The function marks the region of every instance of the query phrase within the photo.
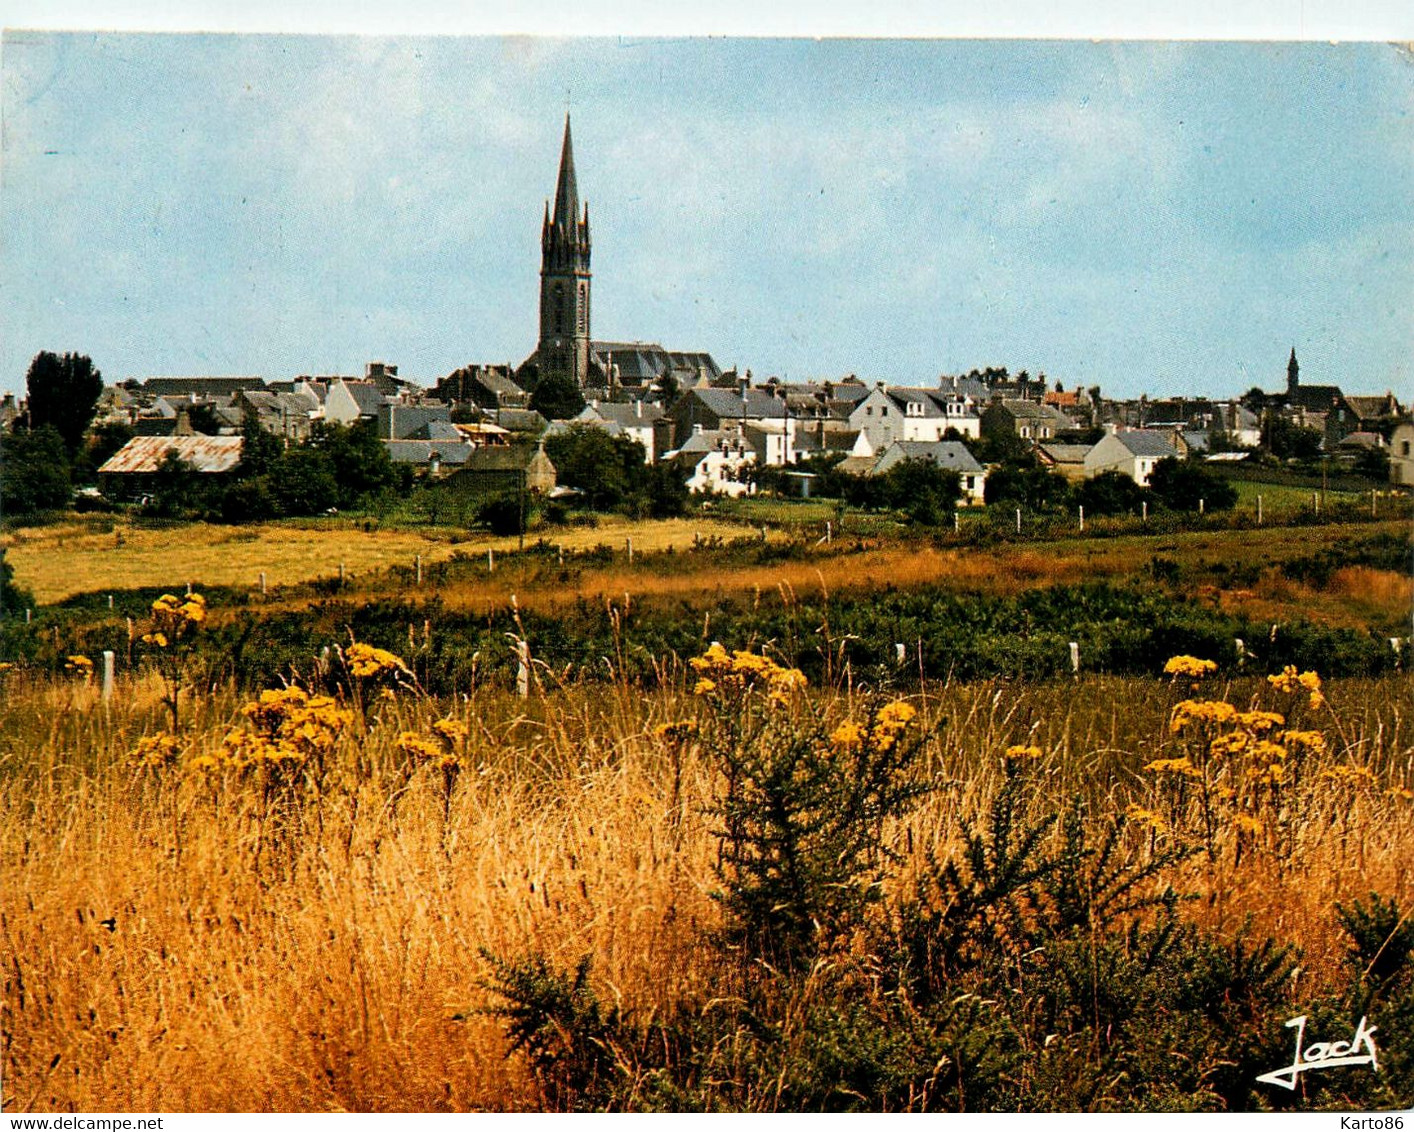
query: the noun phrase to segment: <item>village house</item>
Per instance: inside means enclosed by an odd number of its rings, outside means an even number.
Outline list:
[[[471,449],[461,467],[442,480],[442,487],[449,491],[476,498],[523,490],[533,494],[548,496],[556,486],[557,474],[553,463],[539,445],[518,444],[487,446]]]
[[[1178,459],[1179,455],[1166,433],[1154,430],[1129,429],[1108,433],[1090,449],[1085,458],[1085,478],[1092,478],[1106,471],[1118,471],[1130,478],[1141,487],[1147,486],[1154,467],[1162,458]]]
[[[1074,430],[1076,424],[1061,411],[1038,400],[1000,399],[989,405],[981,414],[981,432],[988,435],[1010,435],[1035,442],[1053,440],[1059,433]]]
[[[893,467],[907,460],[926,460],[944,469],[958,473],[962,500],[968,505],[980,505],[984,502],[985,470],[972,455],[965,445],[957,441],[894,441],[882,451],[870,471],[874,475],[884,474]]]
[[[746,475],[748,468],[756,463],[756,451],[743,437],[741,428],[701,430],[692,434],[680,448],[664,455],[662,460],[675,465],[683,472],[688,491],[699,494],[717,494],[737,497],[755,492],[754,484],[747,482]]]
[[[848,418],[850,428],[866,432],[875,451],[881,451],[894,441],[912,441],[935,442],[941,440],[950,429],[963,436],[978,438],[981,433],[981,419],[974,404],[965,394],[925,389],[885,385],[881,383],[855,406]]]
[[[1391,434],[1389,479],[1391,484],[1405,486],[1414,486],[1414,422],[1404,421],[1397,425]]]
[[[603,429],[611,435],[623,435],[641,444],[645,454],[645,462],[652,465],[661,453],[655,438],[656,424],[667,417],[661,405],[639,399],[630,403],[603,401],[591,399],[571,423],[586,424]]]

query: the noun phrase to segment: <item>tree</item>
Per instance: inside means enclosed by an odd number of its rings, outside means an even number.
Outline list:
[[[911,521],[922,526],[936,526],[942,523],[945,515],[955,507],[960,494],[961,481],[957,471],[942,468],[932,461],[925,459],[909,459],[896,464],[883,476],[884,486],[892,507],[905,513]]]
[[[586,403],[577,383],[569,375],[551,374],[541,378],[530,398],[529,407],[538,412],[548,420],[567,420],[579,415]]]
[[[1298,425],[1277,413],[1269,411],[1264,418],[1261,441],[1262,445],[1275,456],[1282,459],[1316,460],[1321,454],[1322,435],[1320,431]]]
[[[242,480],[267,475],[281,457],[284,447],[280,439],[260,425],[257,414],[248,407],[243,415],[241,431],[242,443],[241,458],[236,470],[236,476]]]
[[[638,441],[622,436],[612,436],[601,428],[587,424],[575,424],[563,433],[545,440],[545,452],[555,467],[557,482],[582,490],[588,508],[603,511],[618,509],[646,491],[649,482],[644,447]]]
[[[135,435],[134,430],[127,424],[120,422],[106,422],[92,428],[88,442],[77,455],[70,469],[71,480],[75,483],[92,483],[96,477],[97,470]]]
[[[178,517],[202,510],[207,502],[207,485],[202,476],[191,463],[185,460],[175,450],[168,450],[153,476],[150,507],[155,514],[165,517]]]
[[[1063,476],[1048,471],[1037,463],[1033,456],[1022,459],[1008,461],[987,476],[984,489],[985,502],[989,504],[1019,505],[1034,511],[1066,509],[1070,504],[1071,488]]]
[[[646,494],[647,511],[651,518],[662,519],[678,517],[686,513],[691,501],[685,478],[679,468],[671,463],[657,463],[648,467]]]
[[[285,451],[268,476],[270,494],[278,513],[287,516],[309,515],[322,513],[336,506],[339,498],[339,488],[333,463],[328,454],[315,448],[301,447]]]
[[[87,356],[70,353],[61,356],[48,352],[41,352],[32,360],[27,377],[29,427],[35,430],[49,425],[60,435],[70,458],[77,454],[103,388],[102,376]]]
[[[337,486],[337,507],[350,510],[366,499],[402,484],[401,470],[393,463],[386,446],[378,437],[373,423],[361,421],[350,425],[324,424],[317,425],[308,445],[327,455]]]
[[[20,430],[0,438],[0,493],[7,513],[24,515],[65,507],[71,498],[68,457],[63,439],[51,425],[45,425],[29,431]]]
[[[1157,462],[1149,476],[1149,487],[1154,496],[1168,509],[1180,511],[1197,511],[1201,505],[1205,510],[1231,510],[1239,497],[1236,488],[1227,480],[1197,464],[1181,462],[1169,456]]]
[[[1110,469],[1084,481],[1075,492],[1075,502],[1084,509],[1087,516],[1139,514],[1148,493],[1126,474]]]
[[[1389,477],[1390,461],[1388,449],[1381,447],[1370,447],[1362,450],[1355,461],[1353,469],[1356,473],[1372,480],[1384,483]]]

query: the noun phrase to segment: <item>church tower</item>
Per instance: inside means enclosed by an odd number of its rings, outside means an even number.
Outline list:
[[[581,389],[585,386],[589,373],[590,343],[590,233],[587,203],[581,215],[577,189],[569,117],[567,113],[553,215],[547,201],[542,231],[542,261],[540,298],[539,375],[541,379],[553,374],[570,376]]]
[[[1299,387],[1299,367],[1293,346],[1287,368],[1287,396],[1292,399],[1296,398]]]

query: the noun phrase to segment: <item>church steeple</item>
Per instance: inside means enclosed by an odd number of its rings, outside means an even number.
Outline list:
[[[1287,393],[1289,397],[1294,397],[1299,387],[1299,367],[1293,345],[1287,368]]]
[[[547,200],[542,228],[542,259],[540,305],[539,377],[554,374],[571,377],[583,388],[588,378],[590,327],[590,235],[587,203],[581,212],[573,154],[570,119],[567,112],[553,212]]]

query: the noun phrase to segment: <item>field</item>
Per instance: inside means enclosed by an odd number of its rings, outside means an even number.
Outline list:
[[[1391,521],[953,545],[915,537],[818,537],[701,522],[563,530],[564,543],[485,560],[486,541],[326,524],[161,531],[80,521],[13,535],[16,581],[53,601],[3,639],[22,664],[0,668],[0,925],[5,939],[2,1097],[7,1111],[379,1110],[1374,1110],[1414,1104],[1414,695],[1405,671],[1410,597],[1407,523]],[[1288,1020],[1302,1013],[1321,1040],[1347,1040],[1362,1014],[1378,1027],[1379,1068],[1309,1072],[1292,1092],[1256,1080],[1290,1061]],[[105,702],[85,657],[118,651],[115,696]],[[532,644],[524,696],[516,695],[516,641]],[[183,598],[186,575],[211,591],[206,604]],[[1080,641],[1083,671],[1071,676],[1066,641]]]

